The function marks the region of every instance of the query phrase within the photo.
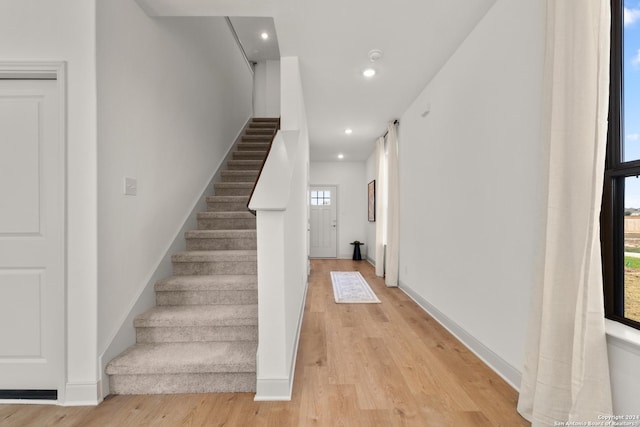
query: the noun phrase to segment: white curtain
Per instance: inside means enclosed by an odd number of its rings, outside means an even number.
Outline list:
[[[384,201],[386,197],[386,173],[385,142],[384,137],[380,137],[376,142],[375,154],[376,162],[376,181],[375,185],[376,215],[375,233],[376,231],[375,252],[375,258],[376,262],[375,269],[375,274],[380,277],[384,277],[384,246],[386,243],[386,205]]]
[[[598,421],[598,415],[611,415],[612,409],[604,319],[599,230],[599,217],[603,180],[606,141],[609,74],[610,0],[547,0],[547,17],[543,124],[543,142],[548,148],[548,179],[547,220],[544,274],[541,282],[533,292],[532,311],[518,409],[535,427],[570,421],[583,422]]]
[[[388,177],[387,182],[388,186],[387,190],[388,198],[387,223],[387,250],[385,262],[385,282],[388,287],[397,287],[399,276],[399,231],[400,227],[399,220],[399,164],[397,130],[395,123],[389,123],[387,138],[387,169]]]

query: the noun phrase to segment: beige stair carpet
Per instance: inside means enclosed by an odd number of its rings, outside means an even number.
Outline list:
[[[203,393],[220,392],[253,392],[256,386],[256,356],[258,335],[256,218],[247,208],[247,203],[278,126],[278,119],[254,118],[248,125],[221,175],[221,181],[214,184],[214,196],[207,198],[207,211],[197,214],[198,229],[185,233],[186,250],[172,255],[173,275],[155,284],[157,306],[135,318],[136,344],[107,364],[111,394]]]

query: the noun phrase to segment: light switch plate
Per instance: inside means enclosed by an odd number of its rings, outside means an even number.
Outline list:
[[[137,178],[125,177],[124,180],[124,193],[125,195],[136,196],[137,194]]]

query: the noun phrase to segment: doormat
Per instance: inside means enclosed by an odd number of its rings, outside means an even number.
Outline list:
[[[363,277],[358,271],[337,272],[331,271],[331,277],[333,286],[334,296],[336,303],[378,303],[382,302],[377,297]]]

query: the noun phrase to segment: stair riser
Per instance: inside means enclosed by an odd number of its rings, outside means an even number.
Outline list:
[[[274,132],[275,131],[271,128],[250,128],[246,130],[245,134],[248,135],[257,135],[272,136]]]
[[[252,123],[247,130],[268,130],[272,132],[272,133],[276,133],[278,129],[276,124],[266,123]]]
[[[193,393],[236,392],[255,392],[256,384],[256,373],[199,373],[197,374],[168,374],[146,375],[111,375],[109,379],[110,390],[111,394],[122,394],[126,395],[137,394],[170,394]]]
[[[173,262],[173,271],[174,275],[204,275],[227,274],[235,275],[238,274],[242,275],[247,274],[257,274],[257,261],[221,261],[219,262]]]
[[[227,165],[227,169],[230,170],[253,170],[257,171],[261,168],[262,162],[260,161],[251,161],[252,163],[243,164],[241,163],[235,163],[231,160]]]
[[[250,188],[231,188],[219,187],[215,187],[215,194],[219,196],[250,196],[252,189]]]
[[[154,343],[187,342],[246,341],[257,341],[258,337],[258,330],[256,325],[243,325],[239,326],[218,326],[196,327],[178,327],[136,328],[136,338],[138,344]]]
[[[207,211],[212,212],[241,212],[248,211],[247,205],[248,197],[245,202],[207,202]]]
[[[270,143],[254,143],[244,142],[237,145],[237,150],[240,151],[265,151],[269,149]]]
[[[217,218],[215,219],[198,219],[198,228],[201,230],[237,230],[256,229],[256,218],[247,218],[221,219]]]
[[[254,173],[231,174],[222,174],[222,182],[252,182],[252,183],[256,181],[259,173]]]
[[[242,143],[255,143],[253,142],[262,143],[267,143],[271,142],[271,136],[259,135],[246,135],[241,138],[241,143],[238,145],[242,145]]]
[[[187,238],[187,250],[257,250],[257,243],[255,238],[246,239],[224,238]]]
[[[239,150],[233,152],[233,159],[240,160],[265,160],[267,153],[266,151],[251,151]]]
[[[220,290],[214,291],[169,291],[156,293],[156,304],[161,306],[170,305],[212,305],[225,304],[223,305],[257,304],[258,300],[257,294],[257,290],[238,290],[236,291]]]

